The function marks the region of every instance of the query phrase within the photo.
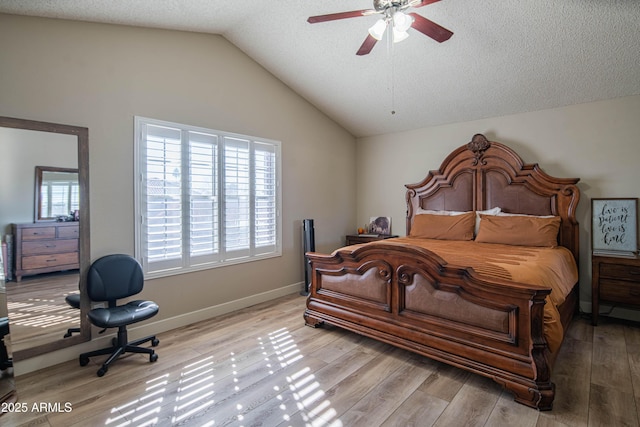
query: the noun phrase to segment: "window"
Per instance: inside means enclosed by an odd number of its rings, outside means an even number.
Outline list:
[[[41,206],[41,211],[40,216],[43,218],[53,218],[63,216],[67,216],[74,211],[79,209],[79,188],[78,181],[70,180],[65,177],[58,180],[52,179],[42,183],[40,188]]]
[[[136,116],[135,120],[136,166],[136,256],[141,262],[146,274],[160,276],[281,255],[280,184],[280,142],[149,119]]]

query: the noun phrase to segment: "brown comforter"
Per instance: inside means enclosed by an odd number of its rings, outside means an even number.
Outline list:
[[[412,237],[386,239],[384,243],[419,246],[435,253],[451,265],[474,268],[475,272],[481,275],[551,288],[544,311],[544,332],[551,352],[558,351],[563,337],[563,330],[557,306],[563,303],[578,279],[577,265],[570,251],[563,247],[550,248],[506,245],[468,241],[457,241],[424,239]]]

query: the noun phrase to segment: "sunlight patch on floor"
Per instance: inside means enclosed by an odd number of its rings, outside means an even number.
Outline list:
[[[27,326],[41,328],[47,328],[57,326],[64,324],[68,325],[79,324],[78,310],[71,307],[65,304],[58,304],[53,300],[35,299],[31,298],[26,301],[20,302],[7,301],[8,314],[11,324],[18,326]]]
[[[260,380],[279,383],[271,386],[274,396],[265,390],[265,401],[244,402],[240,401],[233,404],[236,415],[226,414],[231,418],[215,420],[208,418],[216,415],[214,404],[225,403],[229,405],[236,396],[242,398],[244,389],[241,383],[242,373],[255,371],[257,365],[253,361],[242,367],[243,354],[229,353],[228,360],[216,362],[212,356],[202,358],[183,367],[175,391],[171,386],[170,374],[164,374],[146,383],[144,392],[140,398],[112,409],[105,425],[109,427],[142,426],[158,425],[170,419],[171,425],[182,424],[190,418],[203,417],[201,427],[209,427],[233,421],[240,425],[251,411],[260,409],[261,405],[274,405],[273,398],[281,402],[277,407],[282,413],[280,420],[295,423],[302,419],[307,427],[339,427],[343,426],[320,384],[309,367],[303,367],[291,374],[286,374],[291,368],[305,359],[287,328],[281,328],[257,339],[267,376]],[[226,380],[233,389],[230,395],[215,390],[216,383],[214,379],[216,370],[224,372],[225,368],[230,375]],[[165,417],[159,415],[163,409],[171,408],[172,414]],[[166,399],[173,399],[172,407],[167,406]],[[220,401],[213,400],[216,394],[222,396]],[[274,380],[268,380],[269,376],[275,376]],[[257,384],[253,381],[248,387]],[[202,414],[209,410],[211,414]]]
[[[145,394],[138,399],[117,407],[112,408],[111,415],[104,424],[111,427],[121,427],[133,425],[138,426],[145,426],[156,425],[158,421],[157,415],[160,411],[162,403],[168,382],[169,375],[166,374],[146,382]]]

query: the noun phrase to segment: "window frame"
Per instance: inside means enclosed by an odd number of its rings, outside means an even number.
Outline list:
[[[282,201],[281,142],[274,140],[143,117],[134,116],[134,200],[135,230],[134,234],[135,256],[141,264],[147,278],[162,277],[272,258],[282,256]],[[170,128],[180,131],[181,136],[180,143],[181,156],[191,153],[190,148],[191,141],[183,136],[193,133],[214,136],[217,167],[215,179],[217,188],[216,198],[217,212],[215,216],[217,224],[217,250],[213,256],[208,256],[199,260],[191,255],[190,218],[194,208],[184,208],[185,201],[180,202],[183,206],[181,227],[182,243],[179,261],[167,264],[163,267],[164,262],[148,262],[148,254],[144,253],[147,241],[145,218],[146,218],[146,200],[141,199],[145,194],[145,172],[148,166],[146,155],[143,151],[149,142],[144,132],[147,125]],[[248,155],[247,166],[249,177],[249,182],[248,205],[249,228],[248,235],[248,247],[240,251],[225,250],[225,215],[227,190],[225,186],[225,148],[227,144],[232,145],[231,141],[247,142]],[[261,251],[256,243],[255,232],[257,226],[255,220],[256,204],[256,152],[273,151],[275,179],[275,218],[269,217],[275,221],[275,241],[268,251]],[[192,179],[192,162],[188,159],[182,161],[183,167],[180,171],[180,197],[188,199],[185,203],[190,204],[188,186]],[[264,148],[257,151],[257,147]]]

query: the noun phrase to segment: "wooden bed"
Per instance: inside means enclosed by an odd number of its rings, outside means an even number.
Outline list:
[[[551,351],[544,333],[545,304],[552,288],[538,284],[527,284],[482,274],[467,266],[447,264],[441,256],[429,250],[406,243],[406,237],[400,245],[392,239],[341,248],[331,254],[307,253],[312,272],[310,291],[304,316],[307,325],[317,327],[326,322],[493,379],[514,394],[516,401],[541,410],[551,410],[555,392],[551,377],[551,369],[557,353]],[[547,175],[535,164],[525,164],[514,151],[502,144],[489,141],[479,133],[467,144],[453,151],[443,162],[438,171],[430,171],[422,182],[406,186],[408,237],[418,210],[477,211],[498,207],[504,212],[542,216],[553,215],[561,218],[557,239],[558,245],[567,248],[574,257],[577,279],[558,310],[564,331],[577,310],[578,300],[577,266],[579,248],[576,210],[579,199],[578,179],[556,178]],[[433,302],[425,300],[438,294],[438,309],[433,309]],[[485,320],[490,317],[498,320],[498,327]]]

